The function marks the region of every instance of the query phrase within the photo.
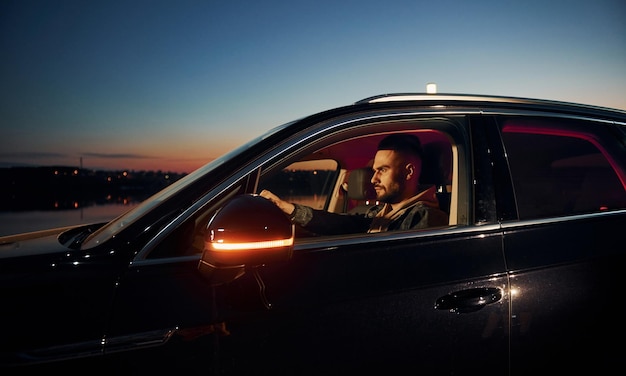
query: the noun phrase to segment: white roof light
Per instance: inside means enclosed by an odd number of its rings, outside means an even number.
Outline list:
[[[437,87],[436,83],[427,83],[426,88],[426,93],[429,94],[436,94],[437,92]]]

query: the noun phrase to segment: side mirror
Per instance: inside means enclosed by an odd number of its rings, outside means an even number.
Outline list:
[[[204,248],[198,268],[202,275],[214,285],[230,282],[244,274],[246,266],[256,266],[272,262],[290,260],[293,250],[294,237],[295,231],[294,226],[277,206],[268,200],[258,195],[240,195],[227,202],[208,222]]]

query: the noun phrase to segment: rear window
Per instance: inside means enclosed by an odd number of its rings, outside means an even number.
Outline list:
[[[555,119],[531,120],[510,119],[504,122],[501,129],[515,191],[519,219],[525,219],[598,212],[626,208],[626,195],[623,160],[618,142],[606,128],[604,124],[575,120]]]

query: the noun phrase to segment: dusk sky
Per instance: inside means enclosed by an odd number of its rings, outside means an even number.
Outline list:
[[[626,109],[626,4],[625,0],[425,1],[208,1],[0,0],[0,167],[52,165],[78,166],[82,157],[83,168],[189,172],[280,124],[330,108],[346,105],[373,95],[395,92],[424,92],[426,83],[437,82],[439,92],[519,96],[561,100]]]

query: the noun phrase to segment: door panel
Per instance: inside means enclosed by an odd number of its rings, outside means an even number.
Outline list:
[[[292,260],[283,265],[269,265],[258,269],[271,308],[267,309],[238,298],[259,292],[259,286],[251,273],[222,291],[222,303],[219,315],[225,317],[230,336],[221,338],[222,367],[236,372],[251,372],[261,364],[268,371],[293,374],[318,374],[322,372],[361,372],[368,371],[446,374],[458,371],[479,371],[486,374],[504,374],[508,366],[508,291],[501,251],[501,241],[498,228],[462,232],[448,230],[438,234],[393,236],[356,245],[333,245],[296,251]],[[459,313],[434,308],[438,299],[446,295],[470,290],[478,287],[490,287],[502,292],[501,298],[473,312]],[[490,359],[486,364],[475,359]]]
[[[622,295],[623,283],[619,277],[624,266],[623,247],[617,240],[626,225],[626,214],[607,213],[585,218],[578,218],[541,225],[506,226],[505,245],[508,264],[511,270],[512,306],[512,344],[511,367],[518,375],[551,370],[562,372],[579,369],[609,370],[621,363],[619,349],[608,342],[605,337],[621,338],[626,332],[616,306],[615,298]]]

